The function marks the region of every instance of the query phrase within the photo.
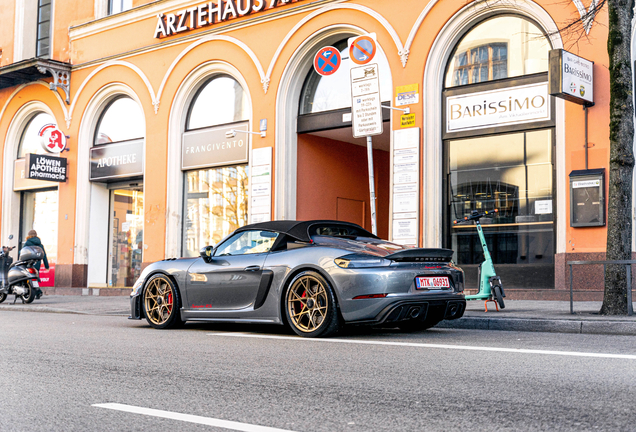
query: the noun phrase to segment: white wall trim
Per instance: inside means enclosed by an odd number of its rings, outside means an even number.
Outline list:
[[[238,69],[228,63],[220,61],[210,61],[199,66],[191,71],[182,82],[175,94],[170,110],[168,132],[167,175],[166,194],[166,233],[165,258],[180,257],[182,252],[182,228],[184,176],[181,167],[181,156],[182,138],[185,126],[187,111],[198,89],[210,78],[215,75],[224,74],[231,76],[242,86],[248,100],[249,124],[252,131],[252,101],[247,82]],[[250,150],[253,136],[249,135]]]
[[[45,104],[39,101],[30,101],[25,104],[15,113],[7,130],[5,138],[3,160],[2,193],[2,224],[0,232],[0,237],[3,245],[16,246],[18,245],[20,221],[20,192],[13,192],[14,176],[14,166],[22,134],[27,124],[36,113],[43,112],[48,114],[55,118],[53,111]],[[14,237],[10,242],[8,236],[12,234]]]
[[[105,274],[106,258],[102,260],[93,260],[90,255],[94,252],[96,256],[101,256],[102,251],[90,251],[89,244],[91,235],[99,235],[103,229],[107,239],[107,228],[96,222],[106,217],[106,227],[108,223],[108,214],[102,215],[92,214],[90,205],[94,188],[102,188],[106,186],[90,182],[90,149],[93,143],[93,138],[99,117],[108,103],[118,96],[125,95],[136,101],[139,105],[140,109],[144,112],[140,99],[133,89],[122,83],[113,83],[105,86],[96,92],[88,103],[82,117],[79,129],[77,143],[77,169],[75,227],[74,264],[88,264],[89,283],[91,274]],[[108,240],[106,240],[106,244],[100,245],[107,254]],[[106,282],[105,278],[102,282]]]
[[[443,207],[442,186],[443,179],[442,164],[442,94],[446,64],[457,42],[475,24],[491,16],[510,12],[526,16],[539,24],[550,37],[553,48],[562,48],[563,44],[558,32],[558,27],[547,12],[539,5],[529,0],[511,0],[507,2],[493,3],[485,3],[477,6],[470,4],[455,14],[445,25],[436,37],[427,59],[424,73],[423,90],[423,99],[428,102],[423,115],[423,177],[424,209],[422,217],[423,247],[442,247],[442,211]],[[568,214],[566,207],[565,138],[565,102],[558,98],[555,105],[556,125],[556,139],[557,153],[555,162],[557,174],[557,238],[556,253],[565,252],[566,234],[566,221]]]

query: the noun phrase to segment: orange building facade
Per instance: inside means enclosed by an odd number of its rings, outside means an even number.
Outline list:
[[[56,267],[42,281],[62,293],[66,288],[96,290],[130,287],[145,264],[166,258],[198,254],[200,247],[216,243],[239,225],[273,219],[336,219],[356,222],[372,230],[366,139],[352,137],[352,107],[348,39],[374,33],[377,49],[370,64],[378,64],[381,100],[389,108],[383,109],[383,133],[372,137],[378,236],[412,246],[453,248],[456,262],[465,269],[469,286],[476,286],[481,250],[474,227],[452,224],[475,210],[498,209],[498,216],[482,223],[497,270],[513,298],[562,299],[569,279],[567,260],[603,258],[607,233],[602,219],[595,226],[571,227],[570,172],[585,169],[607,169],[609,161],[609,84],[606,12],[587,23],[588,36],[572,46],[571,35],[562,35],[558,29],[581,15],[583,5],[577,0],[567,5],[550,1],[479,2],[438,0],[389,2],[373,0],[222,0],[97,1],[4,0],[0,12],[0,142],[3,147],[1,236],[3,244],[20,245],[29,229],[36,229]],[[565,49],[594,63],[594,106],[588,108],[587,150],[584,107],[549,94],[549,54],[554,49]],[[66,149],[52,156],[67,159],[66,181],[29,180],[24,159],[30,154],[46,154],[48,124],[54,124],[66,137]],[[343,60],[337,73],[319,76],[312,67],[317,52],[328,45],[341,52]],[[587,299],[600,298],[600,285],[579,284]]]

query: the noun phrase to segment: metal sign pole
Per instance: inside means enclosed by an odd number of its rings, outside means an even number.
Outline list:
[[[375,191],[374,172],[373,153],[372,140],[372,136],[367,136],[367,147],[368,159],[369,179],[370,199],[371,217],[372,233],[377,236],[376,215],[376,206],[375,199],[376,201]]]

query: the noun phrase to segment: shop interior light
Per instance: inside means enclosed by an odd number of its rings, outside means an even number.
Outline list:
[[[240,131],[240,133],[244,133],[256,135],[260,135],[263,139],[264,138],[266,137],[266,133],[265,131],[259,132],[255,132],[243,130],[237,130],[231,129],[233,130],[230,130],[225,133],[225,137],[229,139],[230,138],[234,138]]]

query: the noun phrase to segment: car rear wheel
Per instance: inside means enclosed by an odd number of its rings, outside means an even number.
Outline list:
[[[144,290],[143,301],[144,312],[146,319],[150,326],[159,329],[172,328],[180,326],[183,322],[180,317],[179,307],[180,303],[179,291],[170,278],[164,275],[155,275],[149,279]]]
[[[336,300],[333,290],[328,283],[319,273],[312,271],[304,271],[297,275],[288,286],[285,296],[285,310],[287,321],[294,332],[300,336],[309,337],[324,337],[336,333],[340,327],[340,318],[338,313]]]

